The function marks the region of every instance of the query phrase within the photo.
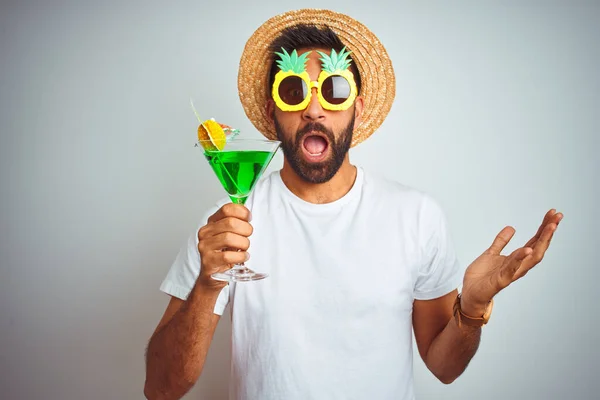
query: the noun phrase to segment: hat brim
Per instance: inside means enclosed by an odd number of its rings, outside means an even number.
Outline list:
[[[359,94],[364,100],[363,116],[360,123],[354,130],[351,146],[355,146],[368,138],[380,127],[390,110],[395,96],[395,76],[392,64],[387,52],[379,40],[366,26],[349,16],[328,10],[314,9],[304,9],[287,12],[269,19],[256,30],[246,43],[240,62],[238,74],[238,90],[240,99],[247,116],[256,128],[268,139],[277,139],[276,129],[267,114],[266,105],[269,98],[269,73],[273,58],[269,48],[270,44],[287,28],[302,24],[314,25],[319,28],[328,27],[337,34],[343,43],[349,49],[361,77],[361,90]]]

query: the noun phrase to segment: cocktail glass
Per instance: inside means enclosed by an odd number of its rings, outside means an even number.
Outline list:
[[[279,148],[281,142],[273,140],[249,139],[235,139],[226,141],[223,150],[218,150],[210,140],[199,140],[197,146],[204,150],[204,155],[225,190],[233,203],[244,205],[255,185],[266,169]],[[266,278],[269,274],[252,271],[242,263],[235,264],[232,268],[221,273],[212,274],[214,280],[234,282],[259,280]]]

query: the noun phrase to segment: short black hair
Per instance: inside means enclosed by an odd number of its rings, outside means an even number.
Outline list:
[[[337,53],[342,50],[345,46],[336,33],[327,27],[319,28],[313,25],[305,24],[300,24],[284,29],[279,37],[278,37],[270,44],[269,49],[272,56],[269,77],[269,85],[267,89],[270,98],[270,89],[274,82],[275,76],[278,71],[277,65],[275,61],[275,52],[281,52],[283,47],[289,54],[295,49],[297,50],[318,47],[328,49],[335,49]],[[357,67],[350,53],[352,61],[349,68],[353,74],[359,95],[361,90],[361,78]]]

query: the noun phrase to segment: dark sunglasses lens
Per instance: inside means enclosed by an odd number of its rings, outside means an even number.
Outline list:
[[[323,97],[328,103],[336,105],[344,103],[350,96],[351,91],[349,82],[343,77],[338,75],[333,75],[324,80],[321,88],[321,92]]]
[[[279,86],[278,92],[280,97],[282,101],[291,106],[300,104],[306,97],[307,93],[307,88],[306,84],[300,77],[296,76],[290,76],[283,79]]]

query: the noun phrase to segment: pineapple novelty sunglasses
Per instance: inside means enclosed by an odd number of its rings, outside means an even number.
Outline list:
[[[340,111],[347,110],[353,103],[357,95],[357,89],[353,74],[348,68],[351,61],[348,57],[350,53],[344,48],[338,53],[333,49],[330,55],[319,51],[322,68],[317,81],[311,81],[305,66],[310,51],[298,56],[296,49],[290,55],[284,48],[282,53],[274,52],[281,58],[276,61],[280,69],[275,76],[272,91],[272,97],[278,107],[283,111],[295,111],[304,110],[308,105],[312,97],[312,88],[316,88],[319,103],[324,109],[332,111]]]

